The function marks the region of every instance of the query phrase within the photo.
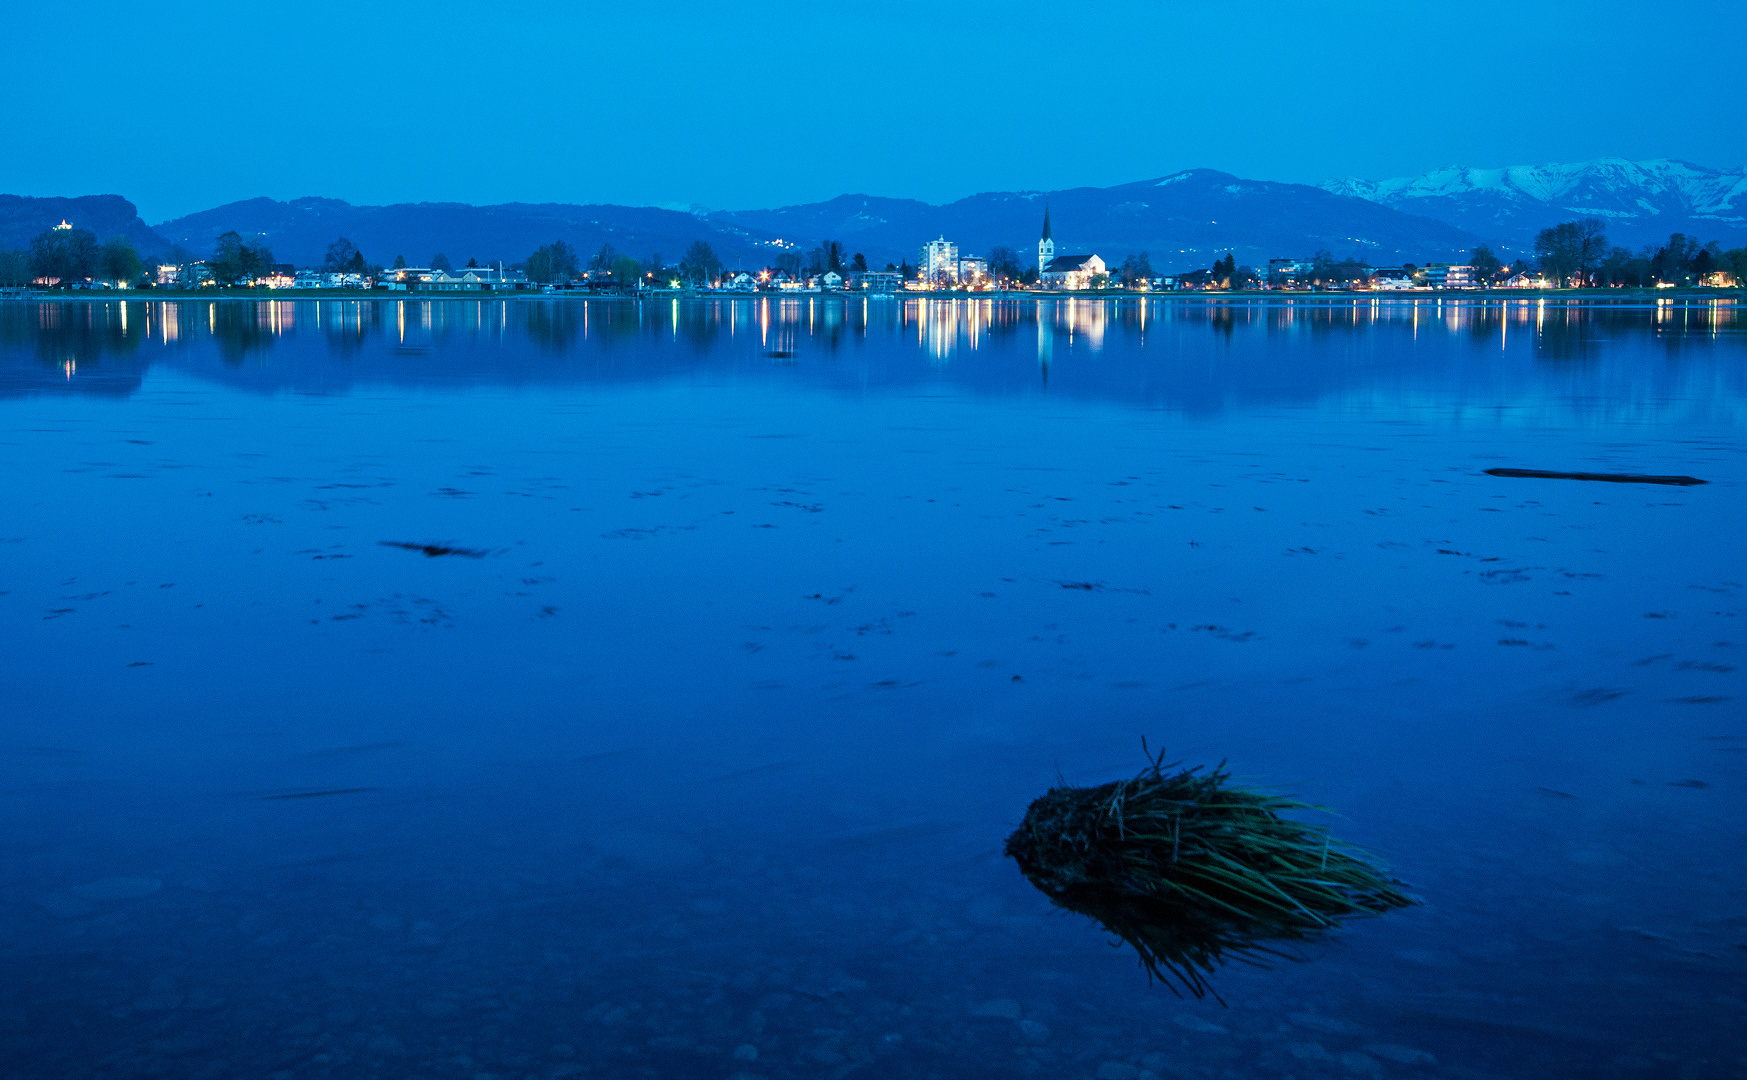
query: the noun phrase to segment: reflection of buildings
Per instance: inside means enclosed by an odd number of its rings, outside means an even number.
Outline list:
[[[28,387],[72,388],[82,392],[132,392],[145,365],[181,353],[185,365],[262,385],[300,385],[311,370],[303,363],[252,363],[288,345],[297,359],[316,351],[371,357],[367,367],[329,370],[335,379],[429,378],[428,348],[444,348],[443,378],[468,369],[486,380],[527,375],[513,365],[518,344],[586,362],[539,366],[533,378],[644,379],[654,373],[695,372],[694,358],[676,356],[668,343],[743,365],[797,364],[796,377],[865,388],[870,381],[943,378],[1005,390],[1045,377],[1051,393],[1106,392],[1190,400],[1221,409],[1227,394],[1298,385],[1312,401],[1322,395],[1323,370],[1296,365],[1257,367],[1261,349],[1271,354],[1283,343],[1452,341],[1431,356],[1468,357],[1475,347],[1548,361],[1601,360],[1632,355],[1615,342],[1624,328],[1647,333],[1670,349],[1730,347],[1747,326],[1747,307],[1721,297],[1704,304],[1664,298],[1651,311],[1620,311],[1550,298],[1481,298],[1461,293],[1283,297],[1272,303],[1068,295],[911,296],[903,300],[843,293],[625,302],[468,296],[363,300],[48,300],[0,304],[0,396]],[[1625,410],[1676,398],[1665,385],[1633,382]],[[1624,378],[1656,380],[1661,366],[1635,363],[1616,369]],[[842,352],[853,364],[823,362]],[[1250,351],[1229,353],[1233,339]]]
[[[1055,333],[1065,336],[1070,348],[1079,345],[1096,352],[1103,347],[1107,324],[1113,313],[1113,301],[1067,298],[1063,300],[1039,306],[1038,317],[1040,323],[1047,321]],[[1137,313],[1145,311],[1142,305],[1123,310]]]
[[[1047,206],[1038,248],[1039,282],[1045,288],[1083,290],[1092,287],[1096,280],[1107,275],[1107,266],[1098,255],[1057,255],[1052,235],[1049,210]]]
[[[1039,310],[1037,321],[1037,360],[1046,380],[1049,366],[1053,359],[1054,332]]]

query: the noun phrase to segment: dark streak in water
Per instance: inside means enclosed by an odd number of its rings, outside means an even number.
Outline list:
[[[1685,486],[1702,485],[1709,482],[1688,476],[1662,476],[1652,475],[1554,471],[1507,468],[1486,469],[1485,474],[1499,477],[1561,479],[1621,483],[1634,483]]]
[[[490,553],[485,550],[461,548],[435,544],[421,544],[413,542],[380,541],[380,545],[421,552],[431,558],[450,555],[455,555],[473,558],[481,558]]]

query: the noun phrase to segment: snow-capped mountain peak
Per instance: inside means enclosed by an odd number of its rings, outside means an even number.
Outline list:
[[[1587,215],[1604,219],[1615,242],[1633,245],[1666,238],[1670,231],[1685,231],[1732,246],[1747,241],[1747,169],[1721,170],[1672,159],[1635,160],[1603,158],[1579,163],[1505,166],[1501,168],[1443,167],[1415,176],[1373,181],[1347,177],[1324,182],[1323,189],[1446,221],[1513,248],[1532,241],[1534,231],[1559,221]]]

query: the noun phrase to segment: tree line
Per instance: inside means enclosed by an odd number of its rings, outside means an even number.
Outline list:
[[[1747,247],[1724,250],[1719,243],[1679,233],[1635,251],[1608,243],[1604,222],[1589,217],[1540,229],[1533,244],[1534,259],[1505,264],[1486,244],[1477,245],[1468,258],[1476,285],[1489,286],[1538,270],[1549,281],[1561,286],[1599,287],[1703,284],[1714,271],[1732,275],[1736,284],[1747,286]],[[149,284],[153,279],[129,239],[119,235],[101,243],[89,229],[55,227],[38,234],[26,250],[0,250],[0,287],[55,283],[66,288],[89,280]],[[718,280],[724,265],[706,240],[694,241],[676,264],[656,252],[643,259],[619,252],[609,242],[585,260],[567,241],[558,240],[537,249],[520,264],[530,282],[563,285],[587,273],[625,287],[641,283],[664,285],[677,281],[702,286]],[[211,258],[189,261],[205,268],[199,275],[221,285],[248,284],[279,268],[264,238],[249,238],[231,230],[217,237]],[[863,253],[849,254],[841,241],[828,239],[806,253],[791,249],[777,253],[767,269],[786,272],[793,278],[830,272],[845,274],[870,269]],[[1260,275],[1228,254],[1208,269],[1179,275],[1184,285],[1238,289],[1259,283]],[[1340,286],[1367,279],[1374,271],[1356,258],[1336,259],[1326,251],[1318,251],[1306,279],[1312,284]],[[348,238],[340,237],[328,246],[321,267],[324,272],[364,276],[382,273]],[[991,247],[987,260],[990,277],[1023,285],[1036,282],[1040,268],[1022,265],[1019,253],[1009,246]],[[1147,252],[1128,256],[1110,277],[1129,287],[1155,276]],[[449,257],[438,252],[430,261],[431,269],[454,273]],[[905,262],[885,267],[909,280],[916,272]],[[394,268],[405,268],[405,257],[396,256]],[[1420,270],[1410,264],[1402,269],[1411,276]],[[190,254],[174,248],[172,258]]]
[[[129,239],[119,235],[100,244],[94,233],[85,228],[47,229],[33,239],[28,249],[0,250],[0,286],[16,287],[41,282],[67,286],[90,279],[132,282],[142,274],[144,265]]]
[[[1686,286],[1703,284],[1710,275],[1718,271],[1732,275],[1737,285],[1747,283],[1747,246],[1725,251],[1716,240],[1701,244],[1698,238],[1676,231],[1665,243],[1645,245],[1637,251],[1608,244],[1604,222],[1592,218],[1563,223],[1539,231],[1533,247],[1542,273],[1554,284],[1596,287],[1620,286],[1649,287],[1659,285]]]

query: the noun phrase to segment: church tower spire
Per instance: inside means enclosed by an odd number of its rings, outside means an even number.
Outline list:
[[[1038,271],[1040,275],[1046,270],[1055,253],[1055,246],[1052,238],[1049,207],[1046,203],[1041,236],[1038,246]]]

